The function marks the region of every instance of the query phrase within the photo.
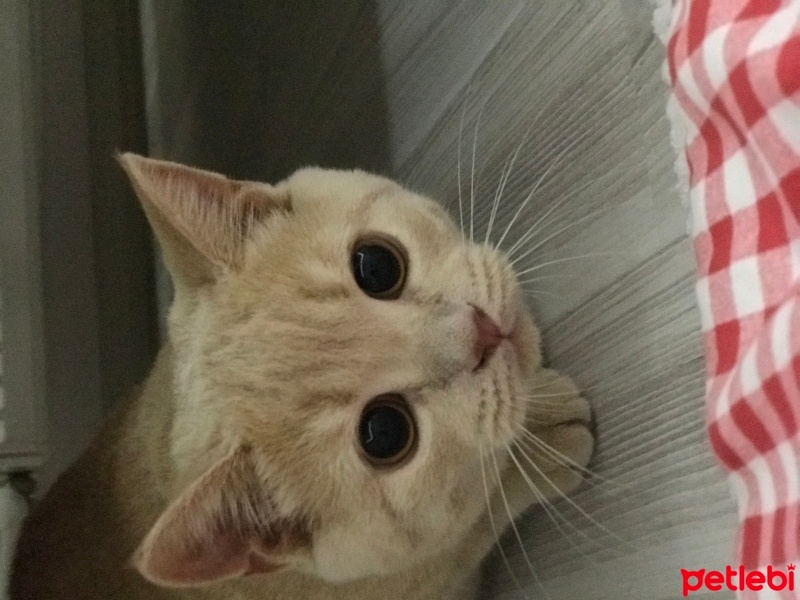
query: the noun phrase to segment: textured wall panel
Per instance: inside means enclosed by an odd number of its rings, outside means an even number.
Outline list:
[[[544,330],[547,355],[552,365],[574,376],[595,406],[599,441],[592,469],[601,476],[574,495],[574,501],[594,522],[565,500],[548,510],[534,508],[519,528],[536,575],[532,574],[514,535],[505,536],[504,546],[514,577],[498,552],[487,562],[482,593],[485,598],[521,598],[520,585],[530,598],[637,600],[680,597],[680,568],[718,568],[732,560],[734,509],[726,486],[709,453],[702,425],[703,361],[694,296],[691,246],[686,236],[686,212],[677,193],[660,70],[665,53],[651,32],[649,8],[611,2],[549,2],[514,4],[513,20],[471,36],[457,61],[439,62],[413,48],[385,63],[398,65],[386,80],[400,79],[407,88],[433,76],[461,87],[431,94],[389,93],[389,115],[422,115],[416,121],[432,125],[423,138],[408,125],[392,132],[394,165],[406,183],[445,201],[458,220],[458,143],[461,136],[462,212],[468,230],[471,211],[475,238],[483,240],[499,181],[515,150],[523,144],[499,204],[491,238],[496,241],[533,188],[534,192],[501,246],[508,248],[533,226],[534,234],[517,254],[529,253],[518,264],[529,269],[531,303]],[[480,10],[463,1],[437,17],[427,34],[451,40],[469,28],[468,12],[479,18]],[[469,209],[473,143],[476,150],[474,211]],[[404,31],[404,24],[395,23],[385,31]]]

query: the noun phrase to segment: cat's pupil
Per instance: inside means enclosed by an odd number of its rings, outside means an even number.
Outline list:
[[[413,426],[409,413],[395,401],[383,403],[379,400],[367,407],[363,414],[359,427],[359,440],[361,447],[367,458],[378,464],[395,464],[404,458],[408,453],[412,445],[414,433]]]
[[[404,274],[404,266],[398,253],[385,244],[376,242],[361,245],[356,248],[351,257],[351,266],[357,285],[367,294],[375,297],[384,298],[393,297],[398,294],[402,286]]]

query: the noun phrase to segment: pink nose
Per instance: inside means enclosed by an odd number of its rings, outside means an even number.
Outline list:
[[[476,362],[477,360],[476,370],[483,366],[488,360],[502,341],[504,337],[500,329],[497,325],[484,311],[477,307],[474,307],[473,318],[476,328],[476,338],[474,350]]]

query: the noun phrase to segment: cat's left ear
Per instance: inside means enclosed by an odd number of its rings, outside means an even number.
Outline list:
[[[239,449],[212,467],[189,487],[169,506],[156,522],[133,557],[134,566],[149,581],[165,587],[190,587],[243,576],[271,572],[308,560],[311,550],[311,537],[306,524],[294,520],[276,517],[273,504],[258,477],[247,450]]]
[[[166,263],[177,285],[193,288],[214,282],[221,272],[238,269],[243,257],[243,248],[253,227],[275,213],[291,211],[291,201],[286,189],[262,183],[233,180],[216,173],[167,161],[148,158],[125,152],[117,157],[130,179],[163,250]]]

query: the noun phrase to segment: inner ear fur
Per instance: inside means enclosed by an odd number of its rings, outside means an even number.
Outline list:
[[[133,564],[144,577],[155,584],[168,587],[189,587],[249,575],[267,573],[298,563],[310,556],[310,535],[303,521],[278,517],[264,484],[260,482],[247,449],[241,448],[212,467],[181,494],[161,515],[134,555]]]
[[[255,182],[231,180],[219,174],[167,161],[152,159],[129,153],[118,155],[118,160],[130,179],[164,252],[166,263],[177,283],[197,286],[214,281],[221,271],[238,269],[243,256],[243,245],[254,225],[263,221],[276,211],[291,211],[290,197],[285,189]]]

